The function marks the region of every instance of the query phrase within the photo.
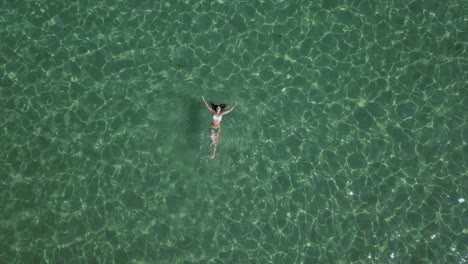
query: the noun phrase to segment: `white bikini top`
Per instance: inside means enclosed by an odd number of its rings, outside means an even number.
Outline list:
[[[213,115],[213,119],[212,117],[213,120],[221,121],[222,120],[222,116],[219,116]]]

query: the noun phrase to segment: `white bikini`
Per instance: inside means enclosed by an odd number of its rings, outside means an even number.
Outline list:
[[[213,120],[221,121],[222,120],[222,116],[219,116],[213,115],[213,119],[212,117]]]

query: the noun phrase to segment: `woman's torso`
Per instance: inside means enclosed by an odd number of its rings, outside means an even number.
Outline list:
[[[222,119],[222,115],[214,114],[212,118],[212,125],[215,127],[219,127]]]

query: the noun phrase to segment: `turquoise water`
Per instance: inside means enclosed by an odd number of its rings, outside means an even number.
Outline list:
[[[466,263],[468,259],[467,159],[468,155],[467,1],[322,1],[136,1],[107,1],[1,1],[0,6],[0,176],[0,263]],[[200,96],[218,103],[239,104],[234,111],[224,117],[216,159],[210,160],[208,153],[210,116]]]

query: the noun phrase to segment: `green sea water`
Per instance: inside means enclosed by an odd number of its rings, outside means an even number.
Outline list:
[[[279,0],[145,1],[0,1],[0,263],[437,263],[468,263],[468,169],[468,1],[411,0],[377,1],[361,0],[285,1]],[[216,158],[211,160],[208,153],[210,116],[200,96],[217,103],[238,104],[234,111],[224,117]]]

